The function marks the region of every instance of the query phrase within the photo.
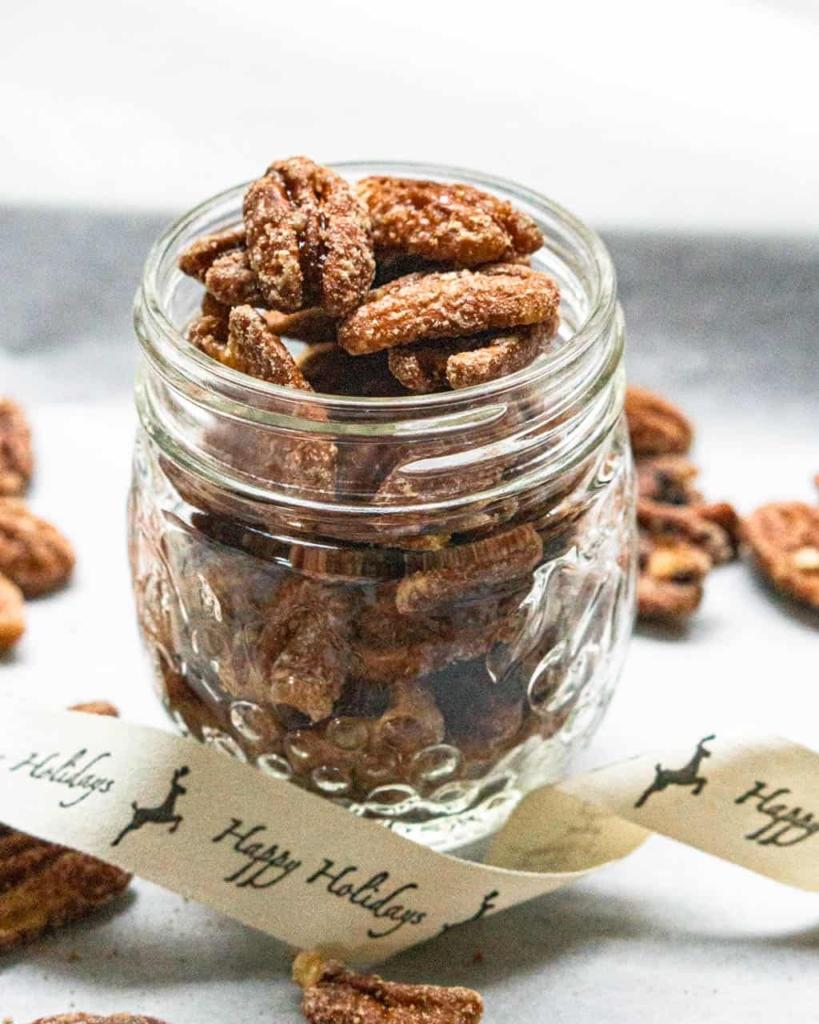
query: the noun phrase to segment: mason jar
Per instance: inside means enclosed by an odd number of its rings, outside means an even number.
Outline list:
[[[561,328],[547,352],[523,369],[480,386],[434,394],[378,397],[305,393],[251,378],[213,360],[185,341],[185,327],[196,314],[202,290],[177,269],[177,255],[195,238],[240,224],[244,185],[207,200],[168,229],[150,252],[136,302],[135,327],[143,351],[136,391],[139,420],[130,504],[130,550],[139,626],[160,698],[178,727],[203,742],[429,845],[449,849],[495,830],[526,790],[564,775],[573,750],[593,733],[614,690],[632,625],[636,551],[632,468],[624,418],[623,323],[610,256],[596,234],[555,203],[517,184],[447,167],[350,162],[334,168],[351,180],[374,174],[465,182],[508,199],[538,222],[547,241],[531,261],[561,286]]]

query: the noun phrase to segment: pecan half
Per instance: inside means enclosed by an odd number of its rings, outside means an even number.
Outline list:
[[[469,267],[509,259],[534,252],[543,244],[542,232],[530,217],[514,208],[511,203],[469,185],[377,176],[364,179],[358,184],[358,193],[367,207],[372,221],[374,245],[378,251],[415,255],[437,262],[450,262],[460,267]]]
[[[263,380],[283,386],[308,391],[312,390],[287,348],[270,329],[263,316],[250,306],[244,305],[232,308],[229,316],[227,341],[221,361],[235,369]]]
[[[0,496],[19,495],[25,492],[31,479],[33,468],[33,458],[29,425],[21,407],[10,399],[0,397]]]
[[[273,597],[259,643],[264,692],[260,698],[281,710],[286,719],[293,709],[311,723],[329,717],[346,679],[351,660],[352,602],[346,594],[306,579],[294,577],[286,582]]]
[[[357,306],[371,285],[376,270],[367,212],[347,183],[332,171],[304,157],[275,162],[262,177],[250,186],[245,196],[244,207],[248,258],[267,304],[280,311],[292,312],[317,305],[333,316],[345,315]]]
[[[695,611],[701,602],[703,592],[702,583],[712,564],[707,554],[700,548],[684,540],[642,537],[640,547],[640,571],[637,588],[638,614],[642,620],[678,620],[686,617]]]
[[[178,265],[183,272],[199,280],[214,299],[227,306],[242,304],[261,305],[263,301],[245,246],[245,228],[236,228],[206,236],[193,242],[179,256]]]
[[[480,1024],[483,1012],[483,1002],[479,993],[466,988],[408,984],[386,981],[376,975],[365,975],[348,970],[340,962],[324,960],[319,953],[300,953],[293,963],[293,979],[303,990],[302,1010],[308,1024]]]
[[[75,562],[73,550],[69,542],[54,526],[31,513],[23,501],[13,498],[0,498],[0,572],[17,585],[26,597],[35,597],[52,591],[64,585],[70,576]]]
[[[713,510],[716,506],[697,506],[680,507],[667,505],[645,499],[637,499],[637,522],[641,530],[653,537],[684,540],[704,550],[714,565],[731,560],[736,552],[735,542],[728,530],[722,526],[718,520],[708,518],[709,509]],[[719,506],[721,510],[731,506]]]
[[[18,642],[25,630],[24,596],[19,587],[0,573],[0,653],[8,650]]]
[[[430,556],[434,567],[408,575],[398,583],[395,596],[396,607],[400,613],[405,614],[431,609],[496,583],[516,579],[533,571],[542,558],[543,549],[541,537],[530,524],[522,524],[502,533],[496,534],[475,542],[443,550]]]
[[[653,457],[645,457],[636,459],[637,489],[639,497],[665,504],[676,505],[689,505],[702,501],[702,496],[694,484],[699,472],[698,468],[683,455],[664,455]]]
[[[92,857],[58,845],[40,840],[0,824],[0,954],[34,940],[46,931],[85,917],[118,896],[128,886],[131,876],[118,868],[106,864]],[[81,710],[92,705],[79,705],[73,710]],[[108,704],[104,713],[117,710]]]
[[[626,391],[625,408],[632,448],[635,455],[685,454],[690,448],[693,438],[693,429],[689,421],[680,410],[662,397],[645,389],[631,386]]]
[[[397,279],[370,293],[360,307],[339,325],[338,341],[349,353],[355,355],[431,339],[466,336],[493,329],[504,329],[554,321],[559,306],[559,290],[554,281],[547,275],[516,264],[497,264],[474,271],[465,270],[445,273],[417,274]]]
[[[776,587],[793,598],[819,610],[819,507],[798,502],[770,503],[758,509],[744,521],[744,536],[761,570]]]

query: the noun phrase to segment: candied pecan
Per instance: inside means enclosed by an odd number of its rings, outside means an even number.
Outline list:
[[[40,1018],[32,1024],[164,1024],[156,1018],[126,1013],[119,1013],[108,1016],[101,1016],[77,1012],[67,1014]]]
[[[346,182],[334,172],[302,156],[274,163],[246,192],[244,207],[248,256],[266,302],[275,309],[290,313],[316,304],[333,316],[345,315],[357,306],[371,285],[376,270],[366,209]]]
[[[0,825],[0,954],[35,939],[46,931],[85,917],[120,894],[129,884],[131,875],[92,857]]]
[[[15,583],[0,574],[0,653],[8,650],[18,642],[25,630],[24,596],[22,592]]]
[[[352,627],[351,616],[353,603],[345,593],[293,576],[273,595],[266,624],[259,639],[260,661],[264,690],[261,698],[280,709],[293,709],[312,723],[330,715],[349,671],[351,652],[350,642]]]
[[[668,538],[651,539],[645,536],[640,539],[640,569],[637,588],[638,616],[644,620],[672,620],[684,618],[696,610],[702,599],[702,582],[712,565],[710,558],[702,549],[686,541]]]
[[[244,305],[233,308],[229,314],[228,337],[223,361],[232,368],[269,382],[296,389],[312,391],[290,353],[281,341],[269,328],[263,316],[250,306]]]
[[[509,259],[535,252],[543,243],[542,232],[530,217],[517,210],[507,201],[469,185],[378,176],[361,180],[356,188],[370,213],[375,247],[380,252],[416,255],[435,262],[450,262],[460,267],[470,267]]]
[[[228,331],[228,319],[209,315],[201,315],[192,321],[188,327],[187,338],[192,345],[219,362],[227,362],[226,348]]]
[[[702,501],[702,496],[693,484],[699,473],[698,468],[684,456],[678,455],[661,455],[663,456],[638,458],[636,462],[637,490],[639,497],[665,504],[678,505],[690,505]]]
[[[397,983],[384,980],[376,975],[365,975],[348,970],[340,962],[323,960],[320,954],[310,952],[297,955],[293,967],[293,979],[304,991],[302,1009],[308,1024],[421,1024],[480,1024],[483,1012],[483,1001],[478,993],[467,988]]]
[[[26,597],[38,596],[63,586],[67,581],[73,569],[75,560],[73,551],[68,541],[55,527],[31,513],[23,501],[13,498],[0,498],[0,572],[17,585]]]
[[[299,362],[299,368],[316,392],[339,395],[357,395],[363,397],[392,397],[406,394],[405,390],[388,369],[387,353],[379,352],[366,356],[352,357],[334,343],[313,345]]]
[[[336,342],[337,318],[329,315],[322,308],[315,307],[292,313],[284,313],[273,310],[267,311],[263,314],[271,330],[276,334],[311,344]]]
[[[224,231],[197,239],[180,254],[178,265],[183,272],[199,280],[214,299],[227,306],[242,304],[262,304],[262,298],[245,249],[245,233],[243,227]],[[202,309],[204,313],[212,315],[212,311]]]
[[[554,335],[557,325],[556,314],[552,320],[496,337],[487,344],[470,350],[452,354],[447,362],[446,377],[451,388],[458,389],[478,385],[515,372],[532,362],[543,349],[545,342]]]
[[[718,521],[713,521],[700,513],[700,507],[696,505],[684,507],[666,505],[645,499],[637,499],[637,520],[639,528],[653,537],[684,540],[704,550],[715,565],[728,561],[735,555],[736,548],[731,535]],[[703,506],[707,511],[710,506]]]
[[[758,509],[744,521],[744,537],[751,549],[761,570],[776,587],[793,598],[819,610],[819,507],[799,502],[772,503]]]
[[[524,576],[536,567],[542,556],[542,540],[531,525],[524,524],[472,543],[446,549],[431,556],[435,559],[433,568],[413,573],[401,580],[396,589],[395,601],[398,611],[405,614],[430,609],[496,583]]]
[[[339,325],[338,342],[351,354],[356,355],[430,339],[465,336],[488,330],[509,328],[554,321],[559,303],[558,286],[545,274],[514,264],[497,264],[474,271],[465,270],[445,273],[417,274],[395,280],[370,293],[359,308]]]
[[[682,412],[661,396],[642,388],[631,386],[626,390],[625,409],[632,449],[636,456],[650,455],[685,454],[689,449],[693,439],[693,428]]]
[[[444,720],[431,693],[418,683],[404,683],[393,686],[390,705],[373,726],[375,740],[404,753],[413,753],[427,746],[441,742],[444,737]]]
[[[31,446],[31,435],[27,420],[20,406],[9,398],[0,398],[0,496],[19,495],[25,492],[31,479],[33,468],[33,458]]]

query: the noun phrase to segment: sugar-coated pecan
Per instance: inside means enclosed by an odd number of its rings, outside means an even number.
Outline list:
[[[78,1012],[36,1019],[32,1024],[164,1024],[156,1018],[126,1013],[118,1013],[108,1016],[102,1016]]]
[[[47,593],[64,585],[70,576],[75,562],[73,550],[69,542],[54,526],[33,514],[22,500],[13,498],[0,498],[0,572],[17,585],[26,597],[34,597]]]
[[[371,355],[355,357],[351,356],[334,343],[313,345],[299,362],[299,368],[316,392],[327,394],[354,395],[365,397],[395,397],[406,393],[404,388],[389,370],[386,352],[376,352]]]
[[[480,1024],[483,1012],[483,1002],[480,994],[467,988],[409,984],[386,981],[376,975],[365,975],[348,970],[340,962],[324,960],[318,952],[300,953],[293,963],[293,979],[303,990],[302,1009],[308,1024]]]
[[[18,642],[25,630],[25,615],[23,594],[19,587],[9,579],[0,574],[0,653],[8,650]]]
[[[700,548],[707,554],[714,565],[731,560],[737,551],[731,534],[718,521],[701,514],[698,505],[683,507],[667,505],[645,499],[637,499],[637,522],[642,531],[656,538],[683,540]],[[702,506],[707,510],[714,506]]]
[[[683,619],[695,611],[701,602],[703,592],[702,583],[711,567],[711,559],[702,549],[685,540],[666,538],[650,538],[643,535],[640,546],[640,569],[637,588],[638,614],[641,619],[666,621]]]
[[[661,396],[645,389],[631,386],[626,391],[625,408],[633,454],[638,456],[649,455],[684,454],[689,450],[693,439],[693,429],[690,422],[681,411]]]
[[[350,353],[355,355],[431,339],[466,336],[489,330],[504,329],[554,321],[559,306],[559,290],[554,281],[547,275],[517,264],[497,264],[475,271],[464,270],[454,272],[409,275],[393,281],[370,293],[360,307],[339,325],[338,342]]]
[[[744,521],[744,536],[762,571],[777,588],[797,600],[819,610],[819,507],[798,502],[771,503],[758,509]]]
[[[400,581],[396,590],[395,601],[398,611],[404,614],[430,609],[496,583],[524,576],[532,571],[542,558],[542,539],[530,524],[524,524],[475,542],[446,549],[431,556],[435,560],[431,569],[412,573]]]
[[[250,306],[244,305],[232,309],[229,316],[228,335],[223,361],[237,370],[266,381],[284,386],[308,391],[312,390],[287,348],[268,326],[263,316]]]
[[[695,486],[695,481],[699,473],[698,468],[683,455],[662,455],[654,457],[644,457],[636,459],[637,489],[639,497],[665,504],[676,505],[690,505],[702,501],[702,496]]]
[[[363,205],[346,182],[332,171],[304,157],[275,162],[246,192],[244,207],[248,258],[267,304],[278,310],[290,312],[317,305],[333,316],[345,315],[357,306],[371,285],[375,269],[368,214]]]
[[[245,228],[234,228],[197,239],[182,252],[178,260],[178,265],[183,272],[199,280],[214,299],[227,306],[242,304],[262,304],[262,297],[257,284],[255,275],[249,263],[245,245]],[[202,309],[206,315],[212,315],[212,311]]]
[[[187,339],[192,345],[219,362],[226,362],[226,350],[228,327],[228,319],[204,314],[191,321],[187,331]]]
[[[330,716],[335,701],[340,695],[350,667],[353,602],[349,595],[306,579],[292,577],[273,595],[264,629],[259,641],[263,693],[258,696],[266,703],[275,706],[286,717],[292,710],[309,722],[315,722]]]
[[[36,939],[44,932],[87,916],[119,895],[128,886],[131,876],[125,872],[85,854],[35,838],[0,824],[0,954]]]
[[[33,470],[33,458],[29,425],[21,407],[9,398],[0,398],[0,496],[21,495],[27,489]]]
[[[390,706],[375,723],[373,728],[376,741],[405,754],[413,753],[426,747],[441,742],[444,737],[444,719],[432,695],[426,688],[417,683],[405,683],[392,686]]]
[[[450,262],[460,267],[471,267],[532,253],[543,244],[543,235],[535,222],[508,202],[469,185],[378,176],[364,179],[358,184],[358,192],[368,209],[372,223],[374,245],[379,252],[410,254],[438,262]]]

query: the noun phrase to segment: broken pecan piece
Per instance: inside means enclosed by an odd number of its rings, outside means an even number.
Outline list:
[[[17,585],[26,597],[35,597],[57,589],[66,583],[73,569],[75,560],[73,550],[69,542],[54,526],[31,513],[22,500],[13,498],[0,498],[0,572]]]
[[[445,273],[417,274],[397,279],[370,293],[359,308],[339,325],[338,341],[350,354],[355,355],[431,339],[467,336],[489,330],[504,329],[554,321],[559,306],[559,290],[554,281],[547,275],[517,264],[497,264],[474,271],[465,270]]]
[[[474,542],[443,550],[432,555],[434,567],[410,574],[398,583],[395,596],[396,607],[400,613],[405,614],[431,609],[485,587],[507,580],[512,580],[530,573],[540,562],[543,550],[541,537],[530,524],[524,524]]]
[[[0,824],[0,954],[34,940],[46,931],[85,917],[117,896],[128,886],[131,877],[128,873],[85,854],[33,837]],[[112,705],[105,705],[104,714],[117,713]],[[91,709],[92,705],[77,705],[73,710]]]
[[[632,449],[636,456],[650,455],[685,454],[690,448],[693,438],[693,427],[681,411],[661,396],[645,389],[631,386],[626,390],[625,409]]]
[[[532,253],[543,244],[543,235],[535,222],[507,201],[469,185],[377,176],[363,179],[358,185],[358,193],[367,207],[372,223],[374,245],[379,252],[415,255],[435,262],[449,262],[460,267],[472,267]]]
[[[357,306],[371,285],[375,269],[368,214],[348,184],[334,172],[304,157],[275,162],[263,177],[253,183],[245,194],[244,209],[248,259],[267,304],[280,311],[292,312],[317,305],[333,316],[346,315]]]
[[[303,990],[302,1010],[308,1024],[480,1024],[483,1012],[483,1002],[479,993],[466,988],[408,984],[386,981],[376,975],[365,975],[348,970],[340,962],[324,960],[319,953],[299,953],[293,964],[293,979]]]
[[[637,499],[637,521],[640,529],[654,537],[684,540],[702,549],[715,565],[731,560],[737,551],[730,532],[719,523],[719,515],[713,520],[707,517],[709,510],[713,510],[716,506],[701,506],[706,514],[700,513],[700,506],[695,505],[684,507],[672,506],[645,499]]]
[[[30,429],[22,408],[15,402],[7,398],[0,398],[0,496],[21,495],[27,488],[33,472],[33,460]]]
[[[819,507],[799,502],[771,503],[758,509],[744,521],[744,537],[752,551],[761,570],[776,587],[793,598],[819,610]]]
[[[0,573],[0,653],[8,650],[18,642],[25,630],[24,598],[22,592],[17,585]]]

